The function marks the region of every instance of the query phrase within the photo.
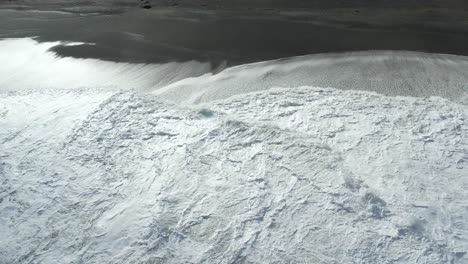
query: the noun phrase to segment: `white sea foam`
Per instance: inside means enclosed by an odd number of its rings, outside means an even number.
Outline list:
[[[155,69],[156,65],[134,65],[55,57],[45,45],[27,41],[23,45],[43,48],[43,52],[9,55],[26,58],[14,65],[18,71],[14,78],[3,78],[0,88],[0,263],[78,263],[336,263],[466,263],[468,247],[468,177],[468,107],[445,98],[386,96],[370,92],[293,85],[312,80],[305,72],[325,60],[307,57],[235,67],[218,74],[188,79],[154,90],[144,74],[138,77],[133,68]],[[446,65],[463,65],[464,58],[421,54],[420,69],[434,69]],[[160,96],[123,89],[131,80],[130,76]],[[383,57],[347,58],[351,63],[376,60],[385,70],[388,58],[397,54],[386,52]],[[80,85],[74,84],[70,75],[55,75],[49,68],[62,71],[58,65],[66,65],[63,70],[79,69]],[[329,64],[335,59],[344,62],[346,57],[329,59],[323,72],[346,72],[342,63]],[[464,74],[446,72],[439,75],[458,80]],[[46,76],[66,85],[53,84],[47,89]],[[96,88],[108,81],[118,90]],[[23,91],[14,93],[10,85],[19,81],[23,84],[14,87]],[[377,69],[369,78],[376,75],[391,79]],[[22,81],[19,77],[22,69],[29,73]],[[1,69],[2,73],[11,73],[11,65]],[[2,43],[1,56],[8,56]],[[418,60],[414,53],[407,61]],[[32,80],[37,80],[39,88],[34,88]],[[105,73],[96,77],[90,73]],[[121,64],[120,70],[111,70]]]

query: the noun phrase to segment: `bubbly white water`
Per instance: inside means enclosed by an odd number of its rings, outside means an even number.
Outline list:
[[[468,246],[468,167],[468,107],[446,98],[386,96],[371,92],[312,87],[316,80],[346,85],[345,76],[339,81],[325,78],[327,71],[346,74],[353,90],[379,76],[386,81],[366,89],[387,90],[393,77],[399,82],[402,77],[388,75],[410,69],[419,77],[414,61],[430,80],[446,79],[446,90],[464,89],[449,84],[462,85],[464,57],[401,53],[363,53],[350,56],[306,57],[234,67],[218,74],[184,79],[199,67],[197,63],[171,66],[184,69],[182,75],[163,80],[168,86],[156,86],[149,78],[164,78],[167,65],[135,65],[56,57],[45,48],[52,43],[40,44],[30,40],[8,40],[0,43],[0,57],[14,63],[1,67],[0,106],[0,263],[337,263],[466,263]],[[376,72],[363,79],[364,69],[343,64],[348,59],[352,65],[368,65]],[[5,47],[16,50],[15,41],[29,47],[29,53],[8,53]],[[423,81],[406,77],[409,87],[418,87]],[[387,73],[380,70],[394,68]]]

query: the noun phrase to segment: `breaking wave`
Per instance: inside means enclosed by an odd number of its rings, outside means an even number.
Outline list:
[[[3,79],[0,85],[0,210],[0,263],[54,263],[58,260],[69,263],[360,263],[466,263],[468,247],[467,175],[468,151],[468,107],[449,98],[388,96],[368,91],[355,91],[358,87],[381,92],[404,79],[412,83],[406,89],[422,89],[422,82],[437,86],[432,80],[444,78],[448,90],[462,89],[463,71],[449,72],[466,64],[461,57],[402,53],[358,53],[347,58],[334,55],[327,59],[320,55],[238,66],[213,75],[206,64],[136,65],[55,57],[45,45],[29,40],[14,40],[43,50],[38,53],[28,53],[21,64],[5,52],[5,42],[0,42],[0,58],[10,58],[12,64],[0,69],[3,77],[17,69],[13,77]],[[422,71],[432,81],[400,77],[405,68]],[[337,86],[341,89],[315,87],[315,82]],[[377,65],[371,75],[363,65]],[[347,77],[351,88],[343,91]],[[390,62],[402,62],[400,68]]]
[[[85,88],[115,90],[133,90],[143,91],[149,89],[155,89],[183,79],[202,75],[212,70],[210,64],[193,61],[182,63],[148,64],[141,64],[121,63],[91,59],[61,58],[49,50],[54,47],[60,45],[90,45],[85,43],[47,42],[39,43],[33,39],[23,38],[25,39],[8,39],[0,41],[0,60],[3,64],[0,68],[0,90],[16,91],[29,90],[72,90]]]

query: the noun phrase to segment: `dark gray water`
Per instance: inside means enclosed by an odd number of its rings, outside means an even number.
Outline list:
[[[0,22],[0,36],[5,37],[25,37],[38,36],[39,41],[76,41],[94,43],[96,45],[66,46],[59,46],[54,49],[59,55],[83,58],[95,58],[116,61],[152,63],[195,60],[219,63],[226,60],[231,65],[309,54],[366,50],[403,50],[468,55],[468,35],[463,33],[452,33],[436,32],[425,29],[385,28],[374,28],[350,23],[345,26],[320,25],[302,21],[287,21],[274,18],[260,18],[210,17],[201,15],[189,17],[165,17],[142,11],[111,15],[81,16],[62,13],[2,11]]]

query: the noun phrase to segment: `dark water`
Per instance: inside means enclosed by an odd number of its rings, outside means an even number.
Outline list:
[[[0,22],[0,33],[2,37],[17,37],[38,36],[40,41],[50,41],[63,40],[95,43],[97,45],[67,46],[60,46],[54,49],[60,56],[71,56],[81,58],[95,58],[116,61],[153,63],[194,60],[218,63],[224,61],[232,65],[307,54],[365,50],[403,50],[468,55],[468,35],[461,33],[432,32],[423,28],[410,30],[403,28],[372,28],[361,25],[351,24],[340,27],[314,24],[305,22],[280,20],[275,18],[218,18],[200,16],[196,17],[159,17],[150,13],[136,12],[114,15],[82,17],[68,14],[37,12],[2,12]]]

